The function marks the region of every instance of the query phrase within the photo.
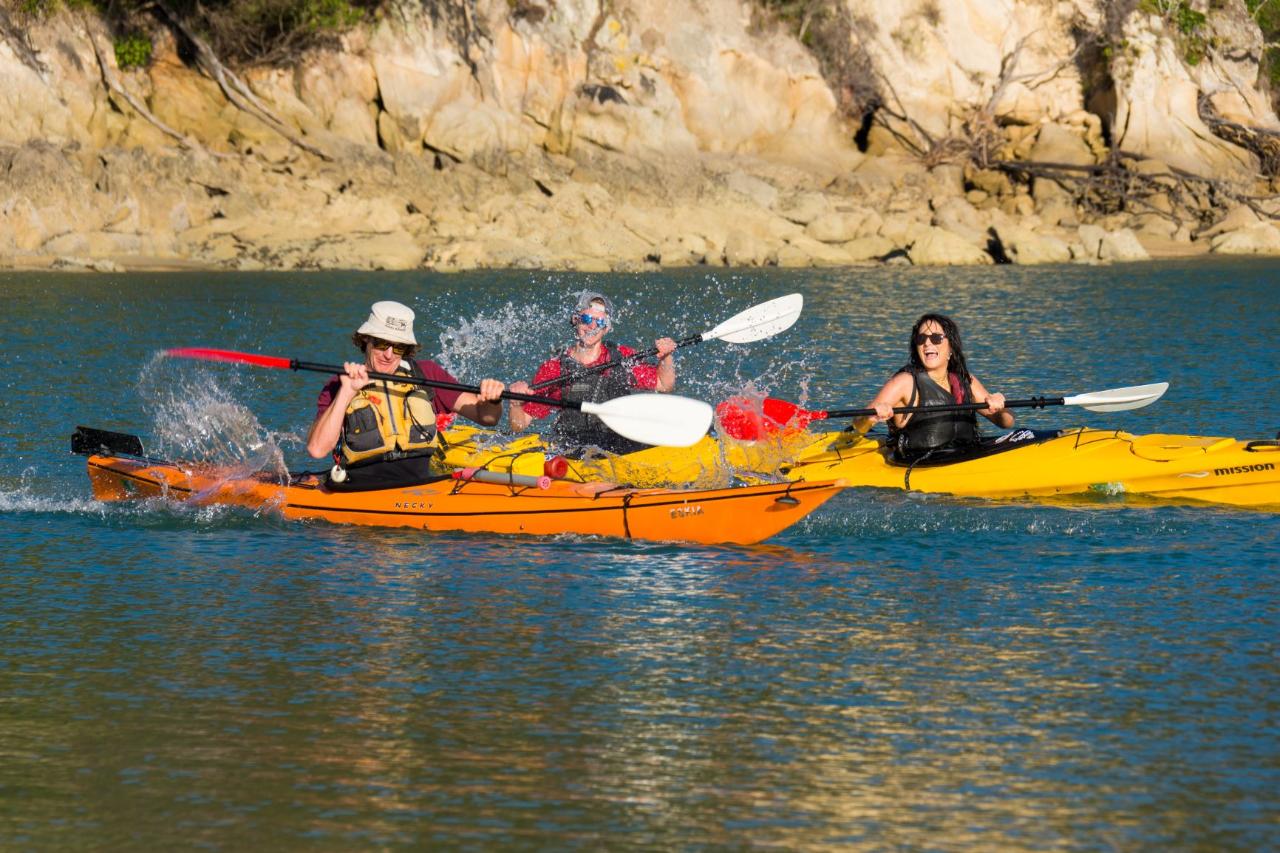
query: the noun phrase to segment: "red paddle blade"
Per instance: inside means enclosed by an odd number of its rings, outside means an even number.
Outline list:
[[[716,409],[721,431],[732,438],[744,441],[755,441],[785,433],[802,431],[813,421],[823,419],[827,413],[820,411],[809,411],[787,401],[774,398],[759,399],[744,397],[734,397],[720,403]]]
[[[269,356],[218,349],[206,348],[176,348],[166,350],[164,354],[170,357],[174,357],[247,364],[266,368],[291,369],[291,360],[287,358]]]

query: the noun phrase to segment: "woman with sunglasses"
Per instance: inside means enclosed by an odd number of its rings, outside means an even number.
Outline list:
[[[855,428],[864,432],[877,422],[888,423],[894,454],[899,461],[916,462],[977,446],[981,441],[975,411],[907,414],[894,414],[892,408],[910,406],[938,406],[985,401],[988,407],[976,411],[1002,429],[1010,429],[1014,423],[1014,415],[1005,408],[1005,396],[988,392],[981,382],[969,372],[962,348],[958,327],[949,317],[933,313],[923,315],[913,324],[909,346],[909,362],[884,385],[868,407],[876,409],[876,416],[856,420]]]
[[[627,361],[636,355],[631,347],[605,340],[605,335],[612,328],[613,304],[602,293],[583,291],[568,316],[575,335],[574,343],[560,355],[544,362],[537,370],[532,384],[554,383],[538,391],[550,398],[598,403],[640,391],[668,392],[674,389],[676,377],[673,355],[677,343],[669,337],[654,341],[659,356],[657,366]],[[570,453],[592,446],[619,455],[646,447],[622,437],[608,429],[596,416],[567,408],[559,413],[552,432],[552,440]],[[512,400],[509,413],[512,430],[522,431],[535,419],[547,417],[553,409],[546,405]],[[528,394],[531,385],[522,381],[511,384],[511,391]],[[587,369],[616,362],[617,367],[591,371]]]
[[[418,345],[413,331],[414,311],[398,302],[384,301],[373,304],[370,315],[351,338],[355,346],[363,352],[364,361],[344,363],[344,374],[331,378],[317,399],[317,414],[308,436],[307,451],[316,459],[333,452],[336,463],[330,474],[329,486],[344,490],[383,488],[424,482],[431,476],[430,459],[436,447],[436,416],[453,412],[485,426],[495,426],[501,419],[504,384],[494,379],[481,380],[478,394],[370,378],[369,372],[457,382],[443,367],[433,361],[413,359]]]

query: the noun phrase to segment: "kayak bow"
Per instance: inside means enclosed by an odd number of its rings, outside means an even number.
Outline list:
[[[1123,431],[1078,428],[1063,431],[1057,436],[1000,449],[998,444],[983,456],[942,464],[908,466],[894,463],[883,437],[861,436],[852,431],[824,434],[782,471],[790,480],[821,480],[838,477],[851,486],[868,486],[991,498],[1013,498],[1092,494],[1115,495],[1129,494],[1169,501],[1200,501],[1280,511],[1280,441],[1161,434],[1135,435]]]

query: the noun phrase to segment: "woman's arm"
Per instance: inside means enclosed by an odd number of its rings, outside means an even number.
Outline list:
[[[876,424],[894,419],[896,426],[903,427],[909,419],[911,415],[894,415],[892,408],[907,405],[913,388],[913,377],[908,373],[897,373],[883,386],[872,401],[868,404],[868,408],[876,408],[876,414],[855,419],[853,423],[855,430],[865,433]]]
[[[1015,422],[1015,415],[1005,408],[1005,398],[1003,394],[989,392],[976,377],[971,377],[971,390],[976,401],[984,401],[988,404],[986,408],[978,411],[994,424],[1002,429],[1011,429]]]

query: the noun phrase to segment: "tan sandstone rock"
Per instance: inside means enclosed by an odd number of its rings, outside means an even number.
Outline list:
[[[1211,251],[1216,254],[1247,255],[1280,255],[1280,228],[1269,222],[1261,222],[1221,234],[1211,240]]]

